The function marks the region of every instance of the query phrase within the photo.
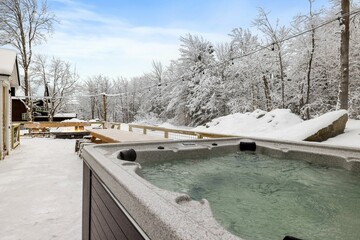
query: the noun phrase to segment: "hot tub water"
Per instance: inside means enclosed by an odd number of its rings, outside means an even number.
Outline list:
[[[289,235],[305,239],[357,239],[360,234],[360,174],[351,172],[341,169],[316,166],[300,161],[277,159],[262,155],[245,153],[235,153],[226,156],[207,159],[194,159],[163,162],[150,162],[141,163],[144,178],[158,187],[173,191],[186,193],[196,200],[207,199],[218,222],[231,232],[245,239],[282,239],[285,235]]]

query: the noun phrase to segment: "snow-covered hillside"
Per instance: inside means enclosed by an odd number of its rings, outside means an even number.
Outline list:
[[[286,140],[299,141],[314,133],[319,129],[331,123],[331,119],[339,117],[346,112],[344,111],[339,111],[327,113],[321,117],[307,121],[304,121],[287,109],[277,109],[269,112],[259,110],[249,113],[237,113],[217,118],[206,124],[192,129],[192,130],[196,131],[235,135],[250,137],[260,137]],[[336,137],[327,140],[323,143],[342,146],[355,147],[360,148],[360,120],[348,119],[344,133]]]
[[[303,122],[303,120],[298,116],[292,113],[291,113],[289,109],[278,109],[268,112],[260,110],[255,110],[254,112],[242,113],[238,113],[232,114],[222,117],[217,118],[206,124],[204,126],[200,126],[193,129],[195,131],[211,132],[218,133],[234,135],[249,136],[263,136],[270,132],[290,127]]]

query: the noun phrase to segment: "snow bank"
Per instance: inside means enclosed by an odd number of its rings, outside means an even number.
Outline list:
[[[75,118],[70,119],[64,120],[61,122],[86,122],[86,121]]]
[[[344,133],[333,138],[328,139],[328,140],[323,142],[323,143],[332,145],[343,146],[360,148],[360,120],[357,120],[349,119],[346,125],[346,127]]]
[[[347,112],[346,110],[335,111],[327,113],[317,118],[306,121],[304,121],[298,116],[294,114],[288,109],[276,109],[272,111],[268,112],[260,110],[256,110],[250,113],[237,113],[217,118],[206,124],[192,129],[192,130],[197,131],[235,135],[250,137],[261,137],[273,139],[285,140],[300,141],[314,134],[324,127],[326,127],[332,123]],[[343,133],[335,139],[349,138],[354,140],[356,138],[358,143],[360,140],[360,121],[353,120],[352,123],[351,133],[347,126],[345,130],[346,138]],[[360,144],[357,144],[348,139],[346,145],[359,147]],[[341,141],[329,140],[325,143],[332,143],[338,145],[343,145]]]
[[[302,123],[280,130],[273,132],[269,134],[265,134],[264,137],[268,137],[275,138],[281,140],[290,140],[299,141],[303,140],[319,131],[319,130],[328,126],[334,122],[334,121],[342,116],[348,112],[345,110],[340,110],[338,111],[330,112],[323,115],[317,118],[302,122]]]
[[[238,113],[232,114],[222,117],[217,118],[208,123],[204,126],[199,126],[191,130],[197,131],[210,132],[225,134],[245,136],[263,136],[267,133],[293,126],[302,122],[303,120],[298,116],[294,114],[288,109],[276,109],[272,111],[268,112],[260,110],[256,110],[250,113]]]
[[[89,122],[94,123],[100,122],[100,119],[93,119],[89,120]]]

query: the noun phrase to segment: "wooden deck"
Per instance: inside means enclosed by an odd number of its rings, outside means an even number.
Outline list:
[[[119,130],[113,129],[93,129],[89,130],[91,137],[92,142],[97,142],[96,138],[97,139],[100,139],[101,142],[106,143],[110,143],[129,142],[152,141],[162,141],[167,140],[167,139],[160,137],[151,136],[143,134],[136,133]]]

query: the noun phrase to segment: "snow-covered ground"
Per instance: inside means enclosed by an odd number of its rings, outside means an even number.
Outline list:
[[[81,239],[82,175],[82,160],[74,153],[75,140],[65,140],[45,138],[26,138],[22,137],[20,145],[4,160],[0,162],[0,239],[5,240],[15,240],[22,239],[26,240],[73,239]]]
[[[81,239],[82,169],[82,160],[74,153],[75,140],[68,140],[45,138],[31,138],[21,137],[21,143],[4,161],[0,161],[0,239],[5,240],[30,239],[46,239]],[[287,110],[276,110],[269,112],[258,110],[251,113],[242,114],[238,113],[218,118],[207,124],[193,129],[197,131],[212,132],[244,136],[279,138],[282,134],[290,139],[312,128],[318,128],[326,123],[327,117],[310,122],[305,122]],[[344,133],[323,143],[360,148],[360,120],[348,120]],[[161,127],[188,129],[164,123]],[[121,130],[128,130],[128,125],[122,123]]]
[[[237,113],[217,118],[213,120],[205,125],[194,128],[191,130],[203,132],[209,132],[250,137],[259,137],[286,140],[299,141],[312,134],[323,127],[331,123],[332,119],[340,116],[346,112],[342,111],[331,112],[317,118],[308,121],[304,121],[299,117],[291,112],[287,109],[277,109],[269,112],[258,110],[251,113]],[[348,119],[344,133],[321,143],[325,144],[330,144],[334,145],[360,148],[360,120]]]
[[[334,145],[342,146],[355,147],[360,148],[360,120],[357,120],[349,119],[346,125],[346,127],[344,133],[333,138],[331,138],[324,142],[324,143]]]

